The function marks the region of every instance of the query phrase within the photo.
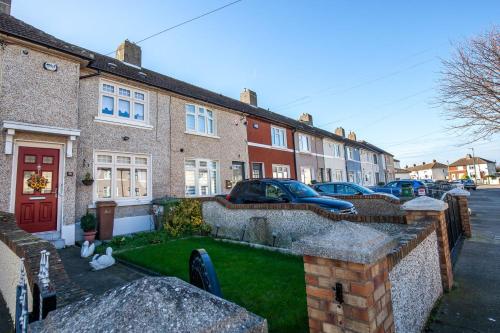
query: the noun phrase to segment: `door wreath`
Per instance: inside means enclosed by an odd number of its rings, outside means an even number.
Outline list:
[[[28,187],[32,188],[35,191],[40,191],[46,187],[48,183],[48,179],[43,176],[36,174],[32,174],[29,179],[28,177],[27,183]]]

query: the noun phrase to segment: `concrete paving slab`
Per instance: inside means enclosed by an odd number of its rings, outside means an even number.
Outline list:
[[[88,292],[94,295],[98,295],[102,294],[108,290],[121,286],[146,276],[147,274],[118,262],[114,265],[106,269],[98,271],[92,271],[89,262],[92,258],[80,258],[80,247],[73,246],[58,250],[60,257],[63,262],[66,271],[70,278]]]

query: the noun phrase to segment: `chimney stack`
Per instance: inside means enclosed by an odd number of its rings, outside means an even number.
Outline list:
[[[312,115],[311,115],[307,113],[302,113],[299,118],[299,121],[308,125],[313,126],[313,119]]]
[[[116,51],[116,59],[129,64],[141,67],[141,62],[142,54],[140,46],[136,44],[131,42],[128,39],[121,43]]]
[[[0,13],[3,14],[11,15],[11,0],[0,0]]]
[[[350,140],[357,141],[356,135],[355,132],[351,131],[350,130],[348,137]]]
[[[257,107],[257,96],[256,92],[246,88],[244,88],[244,89],[240,94],[240,101],[244,103],[248,104],[252,106]]]
[[[345,132],[344,128],[340,127],[337,127],[335,130],[335,134],[340,136],[344,138],[345,138]]]

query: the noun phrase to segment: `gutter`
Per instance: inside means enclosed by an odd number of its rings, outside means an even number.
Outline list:
[[[92,74],[84,75],[79,77],[79,80],[81,80],[89,78],[96,76],[97,76],[101,75],[101,71],[99,70],[97,70],[97,72]]]

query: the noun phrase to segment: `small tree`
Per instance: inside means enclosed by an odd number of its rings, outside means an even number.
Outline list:
[[[452,122],[451,128],[458,130],[461,134],[465,132],[471,135],[471,142],[490,137],[495,134],[500,132],[500,33],[495,26],[492,30],[458,45],[451,60],[443,60],[443,69],[440,83],[438,103],[445,107],[444,115]]]

